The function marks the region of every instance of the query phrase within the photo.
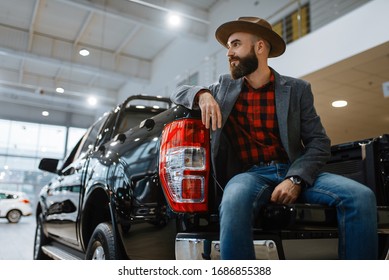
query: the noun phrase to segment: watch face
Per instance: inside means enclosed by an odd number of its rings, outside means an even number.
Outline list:
[[[294,184],[301,184],[302,181],[301,178],[297,177],[290,177],[290,178]]]

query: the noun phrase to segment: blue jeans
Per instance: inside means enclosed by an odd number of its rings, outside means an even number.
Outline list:
[[[321,173],[317,178],[312,186],[310,186],[301,193],[300,197],[302,201],[307,203],[328,205],[336,207],[337,213],[339,237],[338,252],[340,259],[377,259],[378,255],[377,212],[375,195],[369,188],[355,181],[342,176],[328,173]],[[230,180],[225,187],[220,207],[220,246],[222,259],[255,259],[252,230],[252,225],[254,210],[270,201],[271,194],[277,184],[283,181],[289,168],[289,164],[276,164],[271,166],[254,166],[246,172],[237,175]]]

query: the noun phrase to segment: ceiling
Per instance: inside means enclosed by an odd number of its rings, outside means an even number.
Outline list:
[[[108,108],[116,105],[118,92],[128,83],[134,82],[141,83],[149,83],[151,72],[151,63],[158,53],[179,37],[194,40],[206,41],[208,29],[208,11],[218,0],[151,0],[145,1],[133,0],[0,0],[0,87],[1,91],[0,100],[24,103],[34,105],[55,100],[52,105],[58,108],[78,110],[88,94],[93,92]],[[167,15],[174,10],[182,14],[182,25],[179,30],[167,29],[165,24]],[[84,48],[90,50],[90,55],[86,57],[80,56],[78,52]],[[66,91],[59,96],[54,90],[60,86]]]
[[[96,95],[109,109],[116,104],[119,91],[131,82],[148,84],[151,77],[152,63],[155,57],[177,38],[204,41],[208,38],[209,12],[216,5],[224,0],[37,0],[0,0],[0,101],[5,104],[19,104],[38,107],[48,103],[52,109],[83,112],[94,115],[93,109],[86,108],[85,99],[90,94]],[[317,109],[330,136],[335,143],[372,137],[389,132],[389,97],[383,97],[382,83],[389,80],[389,42],[373,49],[304,77],[312,83]],[[183,26],[179,32],[165,27],[166,14],[177,9],[183,17]],[[336,99],[347,99],[349,106],[339,109],[332,108],[329,104]],[[90,56],[82,57],[77,52],[86,47],[90,52]],[[61,94],[54,92],[57,87],[63,87],[65,92]]]
[[[343,143],[351,141],[377,137],[385,133],[389,133],[389,96],[385,97],[383,91],[383,83],[389,81],[389,41],[381,45],[308,75],[303,78],[311,82],[314,95],[316,108],[331,139],[334,144]],[[335,108],[330,105],[334,100],[347,100],[348,106],[341,108]]]

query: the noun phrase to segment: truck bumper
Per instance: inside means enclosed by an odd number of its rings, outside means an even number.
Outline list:
[[[175,249],[176,259],[181,260],[200,260],[209,259],[216,260],[220,259],[220,242],[218,241],[200,238],[186,237],[178,235],[176,239],[175,245]],[[279,260],[276,243],[272,240],[254,240],[254,247],[257,259]]]
[[[270,260],[285,259],[324,259],[329,260],[338,258],[338,238],[336,212],[335,208],[325,207],[319,205],[298,204],[290,206],[278,205],[272,205],[266,208],[262,215],[263,218],[262,223],[266,230],[254,229],[254,246],[257,260],[266,259]],[[220,259],[220,245],[218,233],[203,232],[191,233],[185,233],[178,233],[175,240],[175,258],[183,260]],[[380,258],[389,259],[389,206],[378,206],[378,231],[384,241],[382,245]]]

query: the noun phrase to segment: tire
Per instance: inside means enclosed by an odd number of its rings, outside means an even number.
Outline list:
[[[34,243],[33,259],[36,260],[46,260],[50,259],[42,250],[43,246],[49,243],[49,239],[44,233],[42,223],[43,217],[41,213],[38,217],[37,222],[35,234]]]
[[[115,239],[111,223],[100,223],[95,229],[93,233],[87,248],[86,255],[86,260],[113,260],[118,259],[119,254],[118,253],[117,247],[115,244]]]
[[[20,211],[16,209],[13,209],[8,212],[6,217],[10,224],[11,223],[17,223],[19,222],[22,215]]]

